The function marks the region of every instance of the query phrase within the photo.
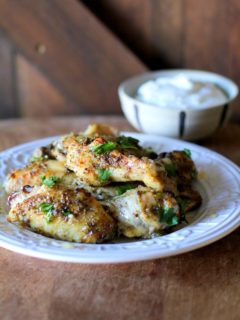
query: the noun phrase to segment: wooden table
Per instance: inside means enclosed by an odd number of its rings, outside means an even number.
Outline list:
[[[201,320],[205,319],[220,320],[240,319],[240,235],[238,230],[216,243],[190,253],[174,257],[144,262],[116,265],[86,265],[54,262],[32,258],[10,252],[4,249],[0,249],[0,320],[26,320],[30,319],[55,320],[82,319],[86,320],[131,319],[157,319],[166,320],[187,319]],[[81,117],[75,118],[59,118],[44,120],[16,120],[0,121],[0,146],[1,150],[19,143],[46,136],[84,129],[89,122],[97,121],[110,123],[123,130],[131,128],[122,117]],[[240,165],[240,127],[236,125],[229,125],[209,139],[200,143],[225,155]]]

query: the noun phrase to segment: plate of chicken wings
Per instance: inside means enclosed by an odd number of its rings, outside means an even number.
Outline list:
[[[72,133],[59,137],[52,137],[26,143],[7,150],[0,154],[1,163],[0,168],[0,245],[13,251],[31,256],[53,260],[86,263],[116,263],[151,259],[175,255],[195,249],[211,243],[223,237],[239,226],[240,220],[240,171],[237,166],[217,153],[188,142],[162,137],[129,132],[119,132],[113,127],[102,124],[91,124],[84,132]]]

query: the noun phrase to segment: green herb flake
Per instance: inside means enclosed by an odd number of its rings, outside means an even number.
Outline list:
[[[135,184],[127,183],[125,183],[125,184],[117,186],[116,188],[118,195],[121,195],[127,191],[135,188],[136,186]]]
[[[104,183],[108,181],[111,175],[111,171],[107,169],[97,169],[98,178],[101,183]]]
[[[132,137],[119,136],[117,139],[117,143],[120,148],[123,149],[138,149],[141,147],[138,144],[139,142],[140,141]]]
[[[191,159],[191,150],[190,150],[186,148],[183,150],[183,152],[187,157]]]
[[[198,171],[195,169],[194,168],[191,172],[191,176],[193,179],[197,179],[198,175]]]
[[[66,217],[70,215],[71,213],[68,209],[64,209],[63,211],[63,215]]]
[[[171,163],[164,163],[164,167],[166,172],[169,177],[175,177],[176,175],[176,170],[175,166]]]
[[[102,144],[98,144],[98,145],[92,147],[92,151],[96,154],[98,155],[103,154],[107,152],[114,151],[112,150],[116,149],[116,145],[117,147],[116,143],[112,142],[113,141],[109,141],[107,142]]]
[[[178,199],[177,197],[177,201],[180,209],[181,216],[181,220],[186,222],[187,224],[188,222],[186,218],[186,212],[187,204],[187,200],[183,199],[179,197]]]
[[[47,223],[50,223],[52,219],[52,212],[48,211],[50,212],[48,212],[45,214],[45,218]]]
[[[159,218],[161,223],[163,223],[167,224],[168,227],[173,226],[178,224],[179,222],[179,220],[173,208],[168,208],[164,207],[160,212]]]
[[[157,154],[153,149],[152,147],[146,147],[148,148],[144,148],[143,150],[147,157],[154,160],[155,159],[156,159],[158,155]]]
[[[52,218],[52,213],[54,206],[52,203],[46,203],[44,202],[39,205],[39,209],[45,214],[45,218],[47,223],[50,223]]]
[[[53,187],[59,180],[59,178],[55,176],[51,176],[46,178],[47,177],[43,176],[41,178],[42,184],[49,187]]]
[[[49,158],[49,156],[47,155],[43,155],[45,156],[33,156],[30,161],[32,162],[41,161],[48,160]]]

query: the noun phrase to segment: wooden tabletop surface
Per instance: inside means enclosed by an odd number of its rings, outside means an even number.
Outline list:
[[[52,320],[84,319],[88,320],[129,319],[150,319],[173,320],[171,319],[198,320],[208,319],[215,320],[225,320],[240,319],[240,236],[239,229],[225,238],[204,248],[178,256],[151,261],[127,264],[113,265],[87,265],[53,262],[24,256],[0,248],[0,320],[26,320],[31,319]],[[84,129],[89,122],[106,122],[114,125],[122,130],[132,129],[122,117],[76,117],[74,118],[54,118],[46,120],[41,119],[35,120],[29,119],[0,121],[0,151],[16,144],[47,136],[65,133]],[[232,124],[226,127],[207,140],[201,142],[201,144],[222,153],[240,166],[240,126]]]

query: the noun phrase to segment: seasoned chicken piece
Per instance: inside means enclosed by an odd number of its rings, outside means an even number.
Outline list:
[[[63,186],[70,188],[82,188],[92,194],[96,199],[101,200],[105,200],[121,194],[127,190],[130,189],[136,188],[138,184],[130,183],[121,183],[117,185],[112,185],[104,187],[93,187],[89,185],[82,183],[77,177],[74,172],[70,172],[69,170],[65,168],[64,163],[59,161],[53,160],[39,160],[29,164],[24,168],[15,170],[9,174],[7,179],[5,183],[5,188],[8,194],[27,189],[32,186],[40,186],[43,184],[49,183],[53,185],[57,184]]]
[[[65,135],[60,137],[47,146],[36,149],[33,154],[33,159],[40,159],[44,160],[49,159],[56,159],[61,161],[65,161],[66,155],[66,150],[64,147],[63,142],[64,140],[68,135]],[[78,134],[77,136],[84,138],[87,140],[88,138],[95,137],[101,135],[108,137],[116,137],[118,133],[117,129],[108,125],[96,123],[89,125],[85,131]],[[72,133],[68,134],[70,135],[70,136],[74,134]]]
[[[21,190],[23,186],[29,185],[30,186],[37,186],[41,185],[43,181],[42,178],[56,177],[61,183],[67,185],[71,185],[76,177],[74,173],[69,172],[64,165],[64,162],[59,161],[55,160],[40,160],[31,162],[25,167],[21,169],[17,169],[13,171],[9,174],[5,183],[5,188],[8,194],[10,193]]]
[[[46,146],[38,148],[33,152],[32,160],[34,161],[43,160],[41,161],[50,159],[57,160],[64,162],[65,160],[65,151],[63,147],[62,142],[64,140],[65,136],[61,136],[50,144]]]
[[[89,137],[99,135],[111,136],[116,137],[118,134],[118,130],[115,128],[111,126],[104,124],[96,123],[92,123],[94,124],[90,124],[86,130],[85,129],[84,135]]]
[[[136,188],[137,186],[137,184],[132,184],[130,187],[128,183],[121,183],[117,185],[110,185],[102,187],[93,187],[76,181],[76,185],[84,189],[97,199],[97,200],[102,201],[107,200],[120,195],[127,191],[127,190]]]
[[[34,231],[57,239],[76,242],[95,243],[99,243],[113,238],[116,231],[116,223],[110,215],[106,212],[98,201],[83,189],[67,189],[59,186],[51,188],[44,186],[38,187],[30,188],[24,192],[19,192],[14,194],[9,197],[9,202],[11,209],[8,216],[8,221],[13,222],[18,221],[29,227]]]
[[[198,191],[197,191],[191,188],[193,187],[188,187],[184,186],[184,188],[180,189],[179,192],[179,198],[183,201],[185,209],[185,212],[189,212],[197,208],[201,205],[202,201],[202,198]]]
[[[197,176],[197,171],[194,163],[192,159],[191,160],[191,155],[190,150],[186,149],[184,150],[186,151],[174,151],[166,153],[166,152],[160,154],[157,160],[155,161],[159,161],[164,164],[166,170],[169,176],[175,179],[178,185],[189,185]]]
[[[136,237],[150,238],[153,234],[172,226],[177,225],[180,221],[180,212],[178,204],[174,197],[169,193],[164,193],[156,192],[149,188],[143,187],[139,187],[136,189],[130,190],[123,194],[110,200],[105,203],[109,208],[118,223],[119,232],[129,238]]]
[[[129,137],[119,137],[115,140],[107,140],[103,137],[99,137],[91,139],[87,139],[74,135],[69,135],[64,139],[63,144],[66,151],[66,165],[70,170],[74,171],[79,179],[84,183],[93,186],[101,186],[106,185],[113,181],[117,182],[134,181],[139,181],[152,188],[159,191],[165,190],[176,193],[176,185],[174,181],[167,176],[164,166],[160,161],[157,163],[153,160],[146,157],[139,157],[133,154],[138,150],[136,145],[127,145],[128,139],[137,140]]]

